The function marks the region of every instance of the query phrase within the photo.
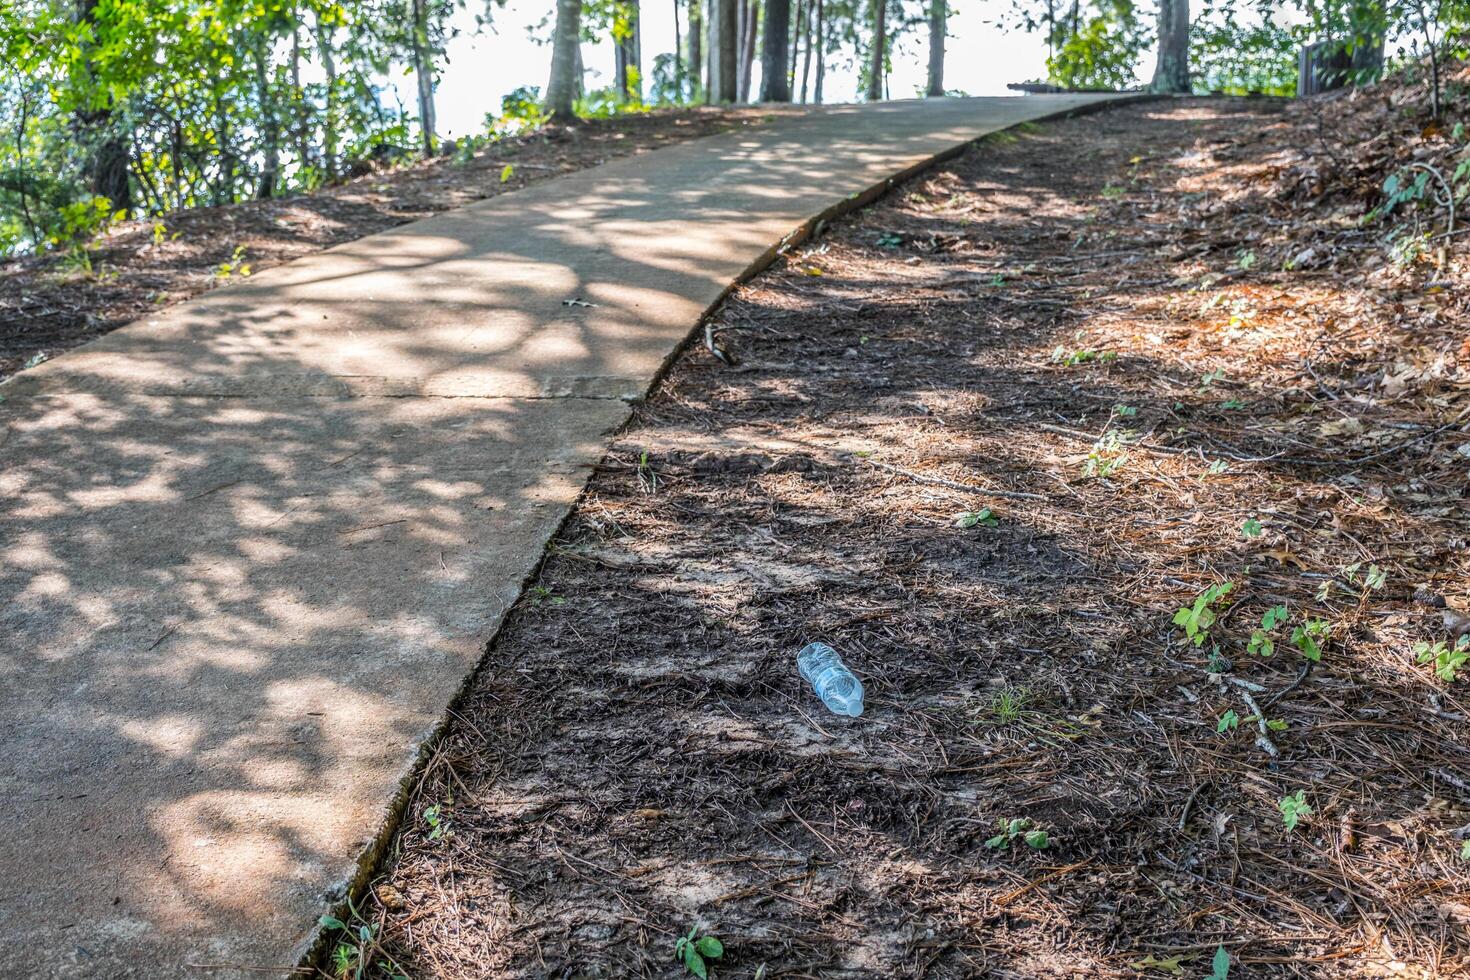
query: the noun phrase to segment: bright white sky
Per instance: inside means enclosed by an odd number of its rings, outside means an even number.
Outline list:
[[[438,128],[442,136],[454,137],[483,132],[485,113],[498,113],[502,96],[523,84],[545,85],[549,69],[550,47],[532,40],[529,29],[542,23],[553,0],[509,0],[505,8],[495,11],[493,27],[475,36],[473,11],[479,8],[478,0],[469,0],[471,8],[456,15],[455,24],[462,32],[450,42],[437,96]],[[973,95],[1007,95],[1006,84],[1044,77],[1045,45],[1040,35],[1001,31],[993,22],[1010,9],[1010,0],[956,0],[950,21],[945,86]],[[913,97],[925,83],[927,27],[905,37],[896,50],[888,87],[893,98]],[[642,56],[646,78],[650,78],[655,55],[674,50],[673,0],[642,0]],[[613,54],[610,42],[584,46],[584,61],[589,70],[587,83],[592,89],[612,84]],[[829,62],[825,90],[826,102],[853,101],[857,95],[857,75]],[[399,84],[405,104],[412,106],[412,86]],[[549,28],[538,28],[540,35],[549,34]]]

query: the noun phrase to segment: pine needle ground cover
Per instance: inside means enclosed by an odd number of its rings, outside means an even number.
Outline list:
[[[833,226],[732,295],[712,325],[715,348],[692,345],[614,444],[488,658],[416,789],[392,853],[358,912],[373,939],[342,954],[370,972],[446,977],[690,975],[734,976],[1131,977],[1450,977],[1470,971],[1470,675],[1460,637],[1470,625],[1470,349],[1465,345],[1465,267],[1430,196],[1396,217],[1373,216],[1387,179],[1411,159],[1453,171],[1452,121],[1423,126],[1412,90],[1385,88],[1305,105],[1219,99],[1140,104],[992,140]],[[817,638],[837,647],[867,687],[868,712],[852,721],[827,715],[797,677],[795,651]],[[1407,257],[1393,242],[1408,233],[1425,241]]]

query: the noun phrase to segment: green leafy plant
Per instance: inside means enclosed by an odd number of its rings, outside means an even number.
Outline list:
[[[1117,360],[1117,352],[1107,351],[1100,352],[1089,349],[1080,349],[1071,351],[1059,346],[1052,351],[1051,361],[1069,367],[1081,365],[1095,360],[1101,363],[1110,363]]]
[[[1249,249],[1243,249],[1238,253],[1236,266],[1242,271],[1248,271],[1255,265],[1257,260],[1255,252]]]
[[[1255,538],[1260,536],[1263,532],[1263,527],[1260,521],[1253,517],[1246,520],[1241,527],[1241,535],[1247,538]]]
[[[675,942],[674,957],[681,961],[688,972],[704,980],[708,975],[708,961],[719,959],[723,956],[724,948],[720,940],[712,935],[699,936],[698,926],[691,926],[687,935],[681,936]]]
[[[1227,732],[1236,730],[1239,726],[1241,720],[1237,713],[1232,709],[1225,712],[1219,719],[1217,723],[1217,732],[1222,734]]]
[[[1470,839],[1466,839],[1462,843],[1458,858],[1463,862],[1470,862]]]
[[[215,275],[217,279],[226,280],[237,274],[242,278],[251,276],[251,266],[244,261],[246,252],[245,246],[239,245],[233,251],[231,259],[222,263],[216,268]]]
[[[1292,630],[1290,641],[1302,654],[1306,659],[1314,663],[1319,662],[1322,656],[1322,649],[1330,636],[1332,626],[1326,619],[1309,618]]]
[[[1209,980],[1229,980],[1231,961],[1230,953],[1220,944],[1217,949],[1212,959],[1212,972]]]
[[[1231,592],[1235,585],[1231,582],[1227,581],[1209,587],[1199,594],[1190,606],[1181,607],[1173,617],[1173,623],[1183,628],[1187,638],[1197,647],[1203,646],[1209,636],[1211,628],[1217,620],[1216,606]]]
[[[1102,434],[1083,461],[1082,469],[1085,476],[1106,478],[1121,469],[1130,458],[1125,448],[1135,438],[1131,430],[1110,430]]]
[[[1247,653],[1268,658],[1274,654],[1275,644],[1272,634],[1276,628],[1288,619],[1288,611],[1286,605],[1276,605],[1268,609],[1262,616],[1259,627],[1253,630],[1247,645]]]
[[[1459,672],[1470,660],[1470,633],[1459,637],[1452,646],[1442,640],[1431,643],[1424,641],[1417,642],[1413,648],[1417,662],[1421,664],[1432,663],[1434,672],[1444,682],[1455,682],[1458,678]]]
[[[983,508],[978,511],[969,511],[958,514],[954,520],[955,526],[964,529],[974,528],[978,525],[993,527],[998,524],[998,520],[993,514],[990,508]]]
[[[903,236],[894,232],[885,232],[877,238],[876,244],[880,247],[887,249],[893,249],[899,247],[903,242]]]
[[[1313,814],[1315,810],[1305,801],[1305,790],[1299,790],[1295,793],[1281,798],[1278,803],[1285,829],[1292,832],[1304,818]]]
[[[1045,830],[1034,827],[1033,822],[1027,818],[1010,818],[1001,820],[998,825],[1000,832],[985,842],[987,848],[998,850],[1008,849],[1019,839],[1027,846],[1036,850],[1045,850],[1051,845],[1049,835]]]
[[[1008,724],[1019,721],[1031,696],[1026,688],[1008,686],[996,692],[986,706],[987,713],[999,723]]]
[[[500,183],[507,183],[514,177],[515,169],[513,164],[508,163],[503,166],[499,176]]]
[[[359,980],[370,975],[384,977],[388,980],[407,980],[405,972],[381,946],[378,925],[365,919],[350,899],[348,905],[350,923],[329,915],[322,915],[318,921],[322,928],[340,933],[335,939],[329,959],[332,974],[340,980]]]
[[[563,605],[566,601],[564,597],[554,595],[553,590],[549,587],[541,585],[529,587],[528,592],[532,606],[546,605],[557,606]]]

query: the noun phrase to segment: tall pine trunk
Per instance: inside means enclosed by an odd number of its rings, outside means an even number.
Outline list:
[[[748,102],[753,81],[753,68],[756,36],[758,32],[761,14],[761,6],[759,0],[741,0],[739,44],[739,60],[737,70],[738,101],[743,103]]]
[[[804,52],[801,71],[800,100],[803,104],[808,102],[810,75],[813,56],[813,35],[814,3],[809,0],[807,4],[801,28],[803,39],[803,48]]]
[[[642,102],[640,9],[638,0],[626,0],[630,21],[627,35],[616,39],[615,54],[615,84],[620,97],[625,102]]]
[[[1158,60],[1151,87],[1156,93],[1189,93],[1191,85],[1188,56],[1190,19],[1187,0],[1159,0],[1158,27]]]
[[[257,98],[262,118],[260,127],[261,149],[263,161],[256,191],[257,199],[268,199],[274,196],[280,173],[280,131],[279,106],[271,91],[267,48],[269,37],[259,39],[254,51]]]
[[[823,95],[825,74],[826,32],[824,0],[816,0],[816,29],[815,33],[817,50],[813,98],[815,103],[819,104],[823,103]]]
[[[705,28],[702,7],[703,0],[689,0],[688,41],[688,72],[692,82],[690,97],[697,101],[707,90],[705,78],[705,63],[703,42]]]
[[[709,0],[708,47],[709,71],[707,99],[712,104],[733,102],[737,96],[737,34],[738,30],[736,0]]]
[[[881,101],[884,97],[884,90],[886,55],[886,12],[887,0],[872,0],[872,17],[873,37],[866,96],[869,101]]]
[[[574,112],[574,102],[577,97],[582,0],[557,0],[557,17],[554,33],[551,69],[544,102],[544,111],[561,122],[571,122]]]
[[[760,102],[791,102],[791,92],[788,80],[786,39],[790,28],[790,0],[766,0],[765,25],[762,48],[762,81]]]
[[[436,150],[436,126],[433,78],[433,54],[430,48],[427,0],[413,0],[412,8],[413,22],[413,65],[417,83],[417,96],[421,134],[421,147],[425,156],[432,156]]]
[[[804,0],[796,0],[794,16],[791,20],[789,35],[788,88],[791,92],[795,92],[796,72],[799,63],[798,59],[800,38],[800,31],[799,27],[804,11]]]
[[[929,38],[927,95],[931,97],[941,97],[945,95],[944,80],[944,68],[947,27],[948,0],[931,0],[929,16]]]

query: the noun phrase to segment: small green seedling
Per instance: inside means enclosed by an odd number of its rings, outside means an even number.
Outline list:
[[[1221,403],[1221,408],[1228,410],[1238,410],[1245,408],[1245,403],[1238,399],[1228,399]]]
[[[1059,346],[1053,350],[1051,357],[1052,361],[1067,367],[1078,366],[1095,360],[1104,363],[1110,363],[1117,360],[1117,353],[1110,351],[1099,352],[1091,349],[1081,349],[1069,352],[1063,347]]]
[[[1229,467],[1228,461],[1220,460],[1212,460],[1207,467],[1207,472],[1212,475],[1221,475],[1228,471]]]
[[[1246,538],[1258,538],[1263,532],[1263,526],[1260,521],[1253,517],[1246,520],[1241,527],[1241,534]]]
[[[227,280],[233,275],[238,275],[243,278],[251,276],[251,266],[244,261],[246,250],[245,246],[241,245],[235,248],[229,261],[221,263],[216,269],[215,276],[221,280]]]
[[[1212,960],[1212,971],[1209,980],[1229,980],[1231,961],[1230,953],[1221,945],[1217,949]]]
[[[1174,624],[1183,628],[1188,639],[1197,647],[1203,646],[1217,617],[1214,606],[1226,597],[1235,586],[1232,582],[1227,581],[1209,587],[1197,596],[1191,606],[1181,607],[1176,613],[1173,619]]]
[[[1238,254],[1237,261],[1238,268],[1242,271],[1248,271],[1256,264],[1257,258],[1253,250],[1245,249]]]
[[[707,961],[721,958],[724,951],[723,945],[719,939],[710,935],[698,936],[698,926],[692,926],[687,935],[679,937],[676,941],[674,955],[690,973],[704,980],[708,977],[708,966]]]
[[[877,245],[882,248],[891,249],[899,247],[903,242],[903,236],[894,232],[884,232],[877,240]]]
[[[440,840],[450,835],[448,817],[444,813],[441,805],[436,803],[426,808],[423,815],[424,820],[430,831],[428,838],[432,840]]]
[[[528,593],[532,606],[540,606],[544,604],[554,606],[563,605],[566,601],[564,597],[554,595],[552,589],[546,586],[537,585],[529,588]]]
[[[1036,850],[1043,850],[1049,847],[1050,842],[1049,835],[1045,830],[1033,827],[1032,821],[1026,818],[1011,818],[1002,820],[998,824],[1001,832],[985,842],[985,847],[996,850],[1006,850],[1019,838],[1029,847]]]
[[[1458,679],[1459,672],[1470,660],[1470,633],[1459,637],[1451,648],[1445,641],[1436,641],[1432,644],[1424,641],[1417,642],[1413,648],[1418,663],[1432,663],[1435,674],[1444,682],[1453,682]]]
[[[1136,407],[1121,404],[1117,404],[1113,410],[1113,414],[1120,417],[1135,417],[1138,411]]]
[[[370,973],[374,976],[385,976],[390,980],[406,980],[406,973],[383,949],[379,941],[379,925],[365,920],[349,899],[349,917],[356,926],[330,915],[321,915],[319,925],[325,929],[339,932],[331,956],[332,975],[341,980],[361,980]]]
[[[1289,831],[1294,830],[1305,817],[1312,815],[1314,811],[1312,807],[1305,802],[1305,790],[1299,790],[1293,794],[1280,799],[1277,806],[1281,810],[1283,826]]]
[[[1085,476],[1106,478],[1121,469],[1129,458],[1126,447],[1134,437],[1132,430],[1108,430],[1097,440],[1083,462],[1083,472]]]
[[[656,493],[660,484],[660,479],[650,463],[650,459],[648,451],[643,451],[640,455],[637,471],[638,482],[641,490],[646,493]]]
[[[1201,391],[1208,389],[1215,383],[1222,380],[1226,377],[1226,372],[1222,369],[1202,374],[1200,387]]]
[[[1220,718],[1217,723],[1217,733],[1223,734],[1229,731],[1233,731],[1237,729],[1240,723],[1240,719],[1237,713],[1232,709],[1226,711]]]
[[[1462,843],[1458,858],[1463,862],[1470,863],[1470,839],[1466,839]]]
[[[983,508],[978,511],[969,511],[958,514],[954,520],[955,526],[964,529],[970,529],[979,525],[994,527],[999,523],[990,508]]]
[[[1278,605],[1270,608],[1263,614],[1259,628],[1253,630],[1247,645],[1247,653],[1270,658],[1274,653],[1275,647],[1272,632],[1289,617],[1286,605]]]
[[[1304,623],[1294,628],[1291,635],[1291,642],[1302,654],[1306,659],[1314,663],[1320,662],[1322,654],[1322,647],[1330,636],[1331,624],[1325,619],[1307,619]]]

